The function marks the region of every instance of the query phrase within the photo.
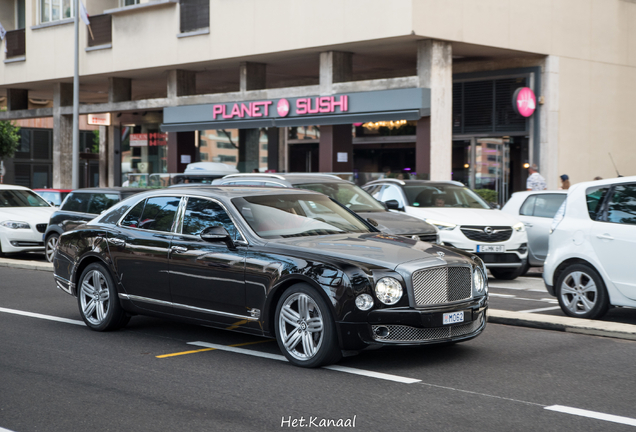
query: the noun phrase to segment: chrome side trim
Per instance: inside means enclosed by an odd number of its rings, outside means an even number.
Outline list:
[[[54,275],[54,277],[57,287],[67,293],[72,295],[72,285],[70,281],[57,275]]]
[[[251,321],[258,321],[258,317],[254,317],[235,314],[219,311],[212,310],[186,305],[175,303],[154,299],[121,293],[118,294],[119,298],[128,300],[160,305],[165,306],[169,306],[180,309],[211,314],[216,315]]]

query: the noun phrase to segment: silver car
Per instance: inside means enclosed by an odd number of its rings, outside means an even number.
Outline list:
[[[528,257],[526,267],[522,274],[526,273],[530,267],[542,267],[548,252],[548,242],[552,220],[557,211],[567,196],[567,190],[555,190],[549,191],[526,191],[514,193],[511,198],[501,210],[516,217],[524,223],[527,232],[528,240]]]

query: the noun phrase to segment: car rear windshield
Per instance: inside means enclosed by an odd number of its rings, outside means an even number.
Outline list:
[[[490,207],[480,196],[468,188],[454,185],[444,184],[422,184],[420,185],[408,185],[404,186],[404,190],[410,205],[416,207],[445,207],[468,208],[480,208],[489,209]]]
[[[326,195],[334,199],[354,212],[385,212],[386,210],[383,205],[362,189],[355,185],[347,183],[313,183],[311,184],[297,184],[293,187],[312,190]]]
[[[43,199],[35,193],[29,190],[0,190],[0,207],[50,207],[50,205]]]
[[[234,198],[232,202],[250,226],[260,237],[269,239],[349,233],[366,233],[372,231],[354,215],[324,195],[310,194],[298,195],[281,195],[253,196],[241,198]]]

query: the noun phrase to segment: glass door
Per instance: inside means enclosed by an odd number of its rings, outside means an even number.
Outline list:
[[[475,189],[488,189],[497,192],[497,204],[503,206],[508,197],[509,189],[510,167],[510,157],[509,140],[504,138],[476,138],[475,143]]]

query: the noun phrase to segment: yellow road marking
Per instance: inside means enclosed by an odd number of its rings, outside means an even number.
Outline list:
[[[226,330],[234,330],[244,324],[246,324],[249,322],[246,320],[242,320],[233,324],[226,328]]]
[[[165,358],[183,355],[203,352],[208,351],[216,350],[216,348],[205,348],[203,349],[195,350],[161,355],[156,356],[156,358]],[[231,345],[229,346],[233,347],[237,347],[256,344],[262,343],[269,342],[273,341],[275,339],[267,339],[263,340],[242,343]]]

